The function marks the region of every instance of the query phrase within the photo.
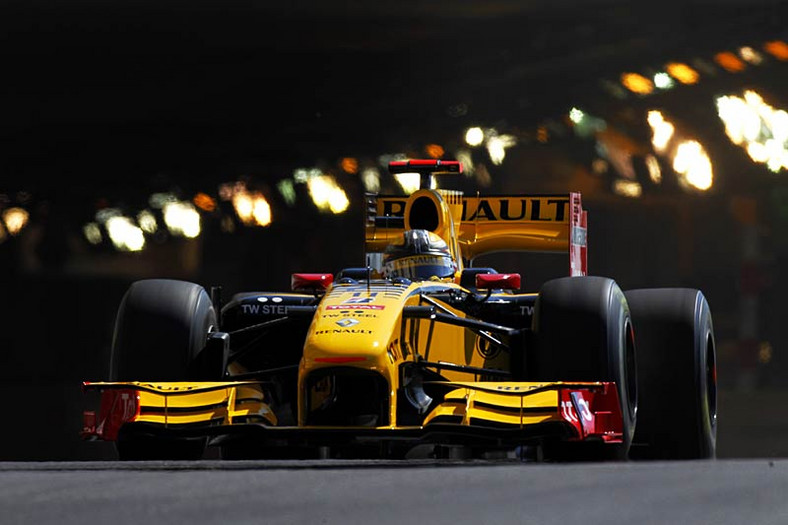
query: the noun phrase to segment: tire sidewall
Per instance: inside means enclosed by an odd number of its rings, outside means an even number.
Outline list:
[[[716,358],[714,349],[715,345],[713,327],[709,306],[703,294],[698,292],[695,310],[695,323],[696,327],[694,341],[695,354],[694,358],[695,368],[696,394],[695,399],[697,404],[696,408],[698,415],[698,451],[700,457],[711,458],[716,456],[717,406],[716,381]],[[709,348],[710,342],[713,348]]]

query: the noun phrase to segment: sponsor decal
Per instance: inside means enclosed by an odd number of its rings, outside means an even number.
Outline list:
[[[328,310],[381,310],[385,309],[385,305],[365,304],[342,304],[338,305],[329,305],[325,308]]]
[[[563,418],[573,422],[579,422],[577,414],[571,401],[561,401],[561,409]],[[577,399],[577,403],[580,413],[580,415],[585,421],[590,422],[593,420],[593,416],[590,410],[588,401],[578,394]]]
[[[336,324],[344,328],[346,328],[357,325],[360,321],[356,319],[352,318],[346,318],[335,322],[337,323]]]
[[[491,221],[549,221],[562,222],[566,220],[566,213],[569,203],[569,198],[507,198],[479,198],[475,204],[466,199],[463,200],[463,206],[462,221],[478,221],[482,220]]]
[[[561,196],[551,197],[474,197],[462,198],[462,215],[461,220],[465,222],[482,221],[520,221],[543,222],[566,222],[569,208],[569,198]],[[404,216],[407,199],[392,198],[378,199],[382,216],[399,217]]]
[[[271,315],[275,314],[282,315],[286,315],[289,309],[288,306],[282,305],[275,305],[265,304],[261,305],[257,304],[243,304],[241,306],[243,314],[256,315]]]
[[[357,318],[374,319],[378,317],[376,314],[371,313],[355,312],[344,311],[337,313],[331,313],[321,315],[325,319],[338,319],[345,318],[351,315]]]
[[[344,328],[342,329],[319,330],[314,332],[315,335],[353,334],[359,335],[360,334],[371,334],[374,332],[372,330],[362,329]]]
[[[381,199],[383,206],[383,211],[382,215],[392,217],[404,217],[405,208],[406,204],[406,200]]]
[[[525,315],[532,316],[534,311],[534,307],[535,306],[532,305],[528,306],[520,306],[520,311],[522,315]]]

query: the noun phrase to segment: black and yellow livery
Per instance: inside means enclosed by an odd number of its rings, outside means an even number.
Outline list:
[[[367,265],[330,274],[293,274],[291,293],[253,292],[237,294],[225,305],[214,288],[210,294],[197,284],[168,280],[145,280],[132,284],[118,311],[113,343],[110,382],[85,382],[85,389],[101,392],[99,413],[86,411],[84,437],[116,441],[121,458],[201,457],[206,446],[220,446],[224,457],[281,457],[292,454],[320,457],[406,457],[418,449],[433,454],[529,453],[539,458],[598,457],[713,457],[716,437],[716,382],[714,340],[709,307],[700,291],[681,288],[622,291],[613,279],[587,276],[587,219],[579,194],[466,197],[458,192],[430,189],[433,174],[462,170],[456,161],[391,162],[390,171],[420,173],[423,187],[408,197],[369,196],[365,243]],[[552,251],[567,253],[566,276],[546,282],[537,292],[519,293],[520,276],[471,266],[476,256],[499,250]]]

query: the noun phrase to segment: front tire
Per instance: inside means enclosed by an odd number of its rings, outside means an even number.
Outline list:
[[[638,378],[641,400],[633,457],[645,459],[708,459],[716,457],[717,398],[715,342],[710,308],[706,299],[700,290],[681,288],[631,290],[625,293],[631,309],[638,353]]]
[[[218,370],[210,371],[198,369],[199,354],[205,347],[208,334],[217,329],[217,316],[209,296],[202,286],[189,282],[164,279],[150,279],[135,282],[129,287],[121,302],[116,319],[110,359],[110,381],[178,381],[220,379],[223,371]]]
[[[163,279],[151,279],[134,282],[124,295],[117,314],[110,359],[110,381],[176,382],[181,381],[217,380],[221,378],[223,370],[211,370],[206,364],[216,360],[203,359],[208,334],[217,329],[217,316],[209,296],[200,285],[183,281]],[[161,459],[201,459],[207,443],[207,438],[162,440],[121,432],[115,445],[120,460]]]
[[[563,459],[626,459],[634,435],[638,406],[634,340],[629,309],[623,293],[615,281],[602,277],[567,277],[549,281],[544,284],[536,301],[533,320],[534,345],[526,361],[526,376],[533,381],[595,381],[614,382],[618,390],[623,422],[622,443],[617,445],[569,442],[545,443],[545,455]]]

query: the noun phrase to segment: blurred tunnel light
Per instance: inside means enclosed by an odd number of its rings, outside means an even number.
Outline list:
[[[394,175],[395,179],[401,187],[405,193],[409,195],[419,189],[420,185],[420,175],[417,173],[399,173]]]
[[[753,48],[748,46],[746,46],[739,49],[739,54],[743,60],[750,63],[754,65],[760,65],[763,61],[763,56]]]
[[[340,163],[341,169],[347,173],[352,174],[356,174],[359,168],[357,159],[350,157],[346,157],[341,159]]]
[[[660,72],[655,74],[653,80],[655,87],[664,90],[674,87],[674,83],[673,80],[669,74],[664,72]]]
[[[617,179],[613,185],[613,190],[616,194],[627,197],[634,198],[642,197],[642,187],[639,182],[623,179]]]
[[[580,124],[585,116],[583,111],[575,107],[572,107],[569,113],[569,117],[571,121],[575,124]]]
[[[163,213],[164,221],[171,234],[183,236],[187,238],[196,238],[201,232],[200,215],[190,202],[175,201],[166,203],[163,208]]]
[[[654,89],[653,81],[637,73],[625,73],[621,75],[621,81],[622,85],[634,93],[644,95],[652,93]]]
[[[159,209],[163,209],[164,205],[171,202],[177,202],[177,198],[174,194],[170,193],[154,193],[149,198],[149,205],[153,208]]]
[[[84,225],[83,228],[83,233],[86,239],[90,244],[97,245],[102,242],[103,238],[100,227],[96,222],[91,222]]]
[[[456,152],[455,157],[463,166],[463,175],[466,177],[472,177],[474,174],[475,168],[471,151],[466,149],[461,149]]]
[[[252,215],[256,223],[261,226],[267,226],[271,224],[272,220],[271,207],[267,200],[259,193],[254,200],[253,203]]]
[[[474,147],[478,146],[482,144],[484,140],[484,134],[483,130],[479,127],[472,127],[466,130],[465,137],[465,142],[470,146]]]
[[[307,170],[302,168],[294,170],[293,176],[293,180],[297,183],[303,184],[308,182],[309,174]]]
[[[545,144],[549,141],[550,137],[549,131],[547,127],[543,125],[537,127],[536,137],[538,142]]]
[[[158,224],[156,218],[153,213],[149,210],[144,210],[139,212],[137,216],[137,222],[142,230],[146,233],[150,234],[154,234],[158,229]]]
[[[376,168],[368,167],[363,170],[362,175],[362,182],[366,191],[373,193],[377,193],[380,189],[380,173]]]
[[[758,361],[762,364],[768,364],[772,361],[773,355],[773,348],[770,342],[764,340],[759,346],[758,357]]]
[[[235,211],[241,221],[245,224],[251,224],[253,221],[253,216],[254,204],[252,196],[247,192],[239,192],[233,196],[232,200]]]
[[[665,120],[661,112],[657,110],[650,110],[647,115],[647,120],[652,129],[652,144],[657,152],[662,153],[667,149],[667,146],[675,131],[675,127],[669,122]]]
[[[731,142],[744,148],[754,162],[765,164],[772,172],[778,172],[783,169],[788,169],[788,112],[773,107],[765,102],[757,92],[748,89],[742,97],[734,96],[721,96],[716,99],[718,114],[725,126],[725,131]]]
[[[7,231],[12,235],[18,235],[27,224],[29,220],[29,213],[22,208],[17,207],[13,207],[3,211],[2,217]]]
[[[196,206],[204,211],[208,212],[212,212],[216,210],[216,201],[212,197],[205,193],[201,192],[195,195],[192,201]]]
[[[321,174],[316,176],[312,175],[308,178],[307,183],[309,193],[315,205],[322,211],[330,211],[331,213],[338,214],[346,211],[349,206],[349,199],[344,191],[333,176]]]
[[[270,225],[272,221],[271,207],[267,200],[261,192],[249,192],[244,185],[236,190],[232,199],[233,206],[238,217],[244,225],[249,226],[255,225],[264,227]]]
[[[576,107],[572,107],[568,115],[569,119],[572,124],[572,128],[577,135],[585,138],[590,137],[606,129],[607,125],[606,121],[602,118],[596,117]]]
[[[669,63],[666,67],[667,72],[674,78],[683,84],[689,85],[697,83],[699,79],[699,73],[687,64],[681,63]]]
[[[139,251],[143,249],[145,242],[143,231],[138,227],[127,217],[118,215],[109,218],[106,222],[107,231],[111,241],[116,249],[123,251]]]
[[[673,163],[673,167],[676,172],[682,176],[682,181],[690,186],[700,190],[707,190],[712,187],[713,177],[713,172],[711,162],[707,154],[702,146],[699,142],[692,140],[688,140],[679,144],[677,148]]]
[[[403,153],[387,153],[379,156],[377,159],[379,165],[387,170],[390,162],[395,161],[406,160],[410,157]]]
[[[286,203],[290,206],[294,205],[296,201],[296,194],[293,181],[290,179],[283,179],[277,183],[277,188],[282,196]]]
[[[727,71],[733,73],[737,73],[743,71],[746,67],[745,63],[737,57],[734,53],[727,51],[721,52],[714,55],[714,59],[717,64]]]
[[[437,144],[429,144],[425,147],[425,151],[430,158],[439,159],[443,157],[445,153],[445,151],[443,147]]]
[[[234,183],[221,183],[218,190],[220,200],[225,201],[231,201],[234,193]]]
[[[491,160],[496,165],[500,165],[505,158],[507,149],[516,145],[517,143],[516,137],[509,135],[499,135],[496,133],[492,133],[488,138],[486,144],[487,150]]]
[[[119,209],[115,208],[104,208],[97,211],[95,217],[96,221],[101,224],[105,224],[110,218],[122,215]]]
[[[764,50],[766,51],[776,58],[783,61],[788,60],[788,44],[782,41],[776,40],[767,42],[764,46]]]
[[[657,158],[653,155],[648,154],[645,158],[645,162],[648,173],[650,179],[653,183],[657,184],[661,183],[662,179],[662,175],[660,166]]]

